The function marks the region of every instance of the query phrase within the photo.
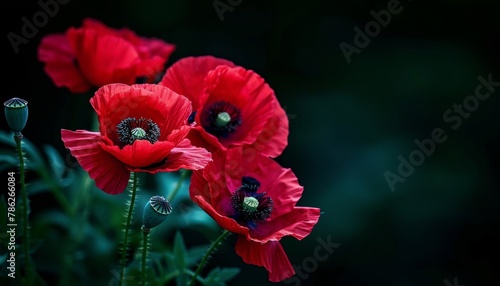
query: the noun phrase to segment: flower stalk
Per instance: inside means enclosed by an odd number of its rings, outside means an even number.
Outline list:
[[[162,196],[155,195],[151,197],[146,203],[144,207],[143,214],[143,224],[141,228],[143,235],[142,260],[141,271],[142,281],[142,285],[146,285],[146,266],[148,251],[148,236],[151,231],[151,229],[161,224],[172,211],[172,207],[168,201]]]
[[[196,270],[190,281],[189,286],[192,286],[196,280],[202,269],[203,269],[212,253],[219,247],[222,242],[231,232],[227,230],[224,230],[222,234],[213,242],[207,250]]]
[[[146,284],[146,266],[148,250],[149,242],[149,236],[148,236],[151,230],[143,226],[142,229],[143,233],[143,237],[142,256],[141,272],[142,278],[142,285],[145,286]]]
[[[121,252],[122,250],[120,264],[121,269],[120,273],[119,284],[120,286],[124,285],[123,283],[125,275],[127,250],[130,226],[132,219],[134,208],[136,197],[138,181],[137,175],[134,171],[131,174],[131,191],[129,204],[129,208],[125,215],[126,217],[124,232],[123,242]]]
[[[24,153],[22,147],[22,141],[23,137],[22,132],[27,123],[29,111],[28,108],[28,103],[26,100],[15,97],[4,102],[4,111],[5,117],[10,128],[14,133],[13,137],[15,142],[19,160],[19,166],[22,202],[22,215],[21,213],[23,232],[23,251],[25,258],[25,276],[27,281],[27,285],[33,285],[33,272],[31,268],[30,249],[30,238],[28,221],[29,213],[29,205],[25,181],[25,170]]]
[[[184,169],[183,169],[181,170],[180,171],[180,177],[179,177],[175,187],[169,194],[167,197],[167,201],[173,201],[173,200],[177,194],[181,187],[185,179],[187,179],[189,175],[189,171]]]
[[[29,250],[30,246],[30,238],[28,222],[28,216],[29,218],[28,210],[28,198],[26,189],[25,178],[25,171],[24,156],[22,148],[22,141],[23,135],[19,133],[14,135],[14,139],[15,141],[19,159],[20,177],[22,204],[23,230],[23,250],[25,258],[25,268],[28,285],[32,285],[33,280],[31,268],[31,262]]]

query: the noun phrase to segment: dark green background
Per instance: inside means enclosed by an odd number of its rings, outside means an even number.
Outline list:
[[[185,56],[209,54],[231,60],[262,75],[273,89],[290,116],[289,146],[277,160],[284,166],[292,168],[305,190],[299,205],[320,207],[324,213],[310,236],[300,242],[288,237],[282,240],[292,264],[300,265],[318,245],[317,238],[330,238],[341,245],[299,285],[346,285],[443,285],[457,277],[460,285],[491,285],[498,280],[498,269],[494,264],[499,255],[499,203],[500,135],[498,90],[486,100],[455,130],[441,118],[445,111],[474,93],[478,76],[492,74],[493,80],[500,81],[500,5],[498,1],[401,1],[402,12],[392,17],[390,22],[348,65],[338,45],[344,41],[352,45],[356,26],[362,28],[373,19],[369,11],[385,9],[388,1],[256,1],[244,0],[220,20],[211,1],[90,1],[74,0],[60,6],[60,10],[16,55],[4,36],[4,86],[1,95],[3,101],[14,96],[29,100],[30,120],[23,134],[38,144],[52,144],[67,155],[60,140],[60,128],[88,129],[90,124],[88,97],[70,94],[67,90],[55,88],[36,58],[36,47],[43,35],[66,30],[70,25],[79,26],[83,17],[94,17],[115,28],[127,26],[143,36],[159,37],[178,46],[168,65]],[[417,148],[413,141],[429,138],[434,128],[442,128],[448,137],[411,175],[392,192],[383,176],[386,171],[397,173],[400,154],[405,158]],[[231,247],[235,240],[228,239],[228,245],[215,254],[209,265],[238,266],[244,269],[229,285],[268,285],[267,274],[263,268],[244,264]],[[19,34],[22,26],[21,17],[30,17],[41,8],[35,2],[21,1],[3,7],[4,30]],[[1,130],[8,130],[2,118]]]

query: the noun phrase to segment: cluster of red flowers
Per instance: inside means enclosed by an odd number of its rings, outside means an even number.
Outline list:
[[[86,19],[81,27],[68,29],[66,33],[46,36],[39,47],[39,60],[45,63],[45,70],[57,87],[65,87],[76,93],[97,89],[90,102],[98,117],[100,132],[61,130],[62,141],[100,189],[109,194],[118,194],[125,191],[131,172],[171,172],[183,169],[193,170],[189,191],[191,199],[205,211],[223,228],[237,234],[236,252],[247,263],[266,267],[271,281],[278,282],[294,275],[294,270],[280,243],[281,237],[290,236],[301,239],[309,235],[320,216],[319,208],[295,206],[304,191],[292,171],[279,165],[274,159],[281,154],[288,143],[289,121],[274,92],[261,76],[228,60],[209,56],[188,57],[179,60],[164,71],[165,65],[176,46],[159,39],[139,37],[129,29],[113,29],[94,19]]]

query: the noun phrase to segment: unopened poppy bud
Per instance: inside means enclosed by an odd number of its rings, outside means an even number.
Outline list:
[[[18,136],[24,128],[27,122],[28,116],[28,102],[20,98],[14,97],[4,102],[4,111],[7,122],[12,131]]]
[[[172,212],[172,207],[168,201],[162,196],[153,196],[145,205],[143,213],[143,231],[148,231],[152,228],[155,227],[164,221],[168,215]]]

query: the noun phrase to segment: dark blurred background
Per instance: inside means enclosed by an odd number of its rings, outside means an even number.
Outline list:
[[[115,28],[129,27],[142,36],[159,37],[178,46],[168,65],[185,56],[209,54],[231,60],[262,75],[274,90],[290,118],[289,146],[277,160],[284,166],[292,168],[305,190],[299,205],[319,207],[325,212],[311,234],[301,242],[287,236],[282,242],[293,265],[302,266],[303,273],[285,285],[320,285],[327,281],[329,285],[395,285],[399,286],[428,285],[493,285],[498,279],[499,233],[500,137],[498,88],[453,129],[455,121],[445,121],[444,114],[469,96],[474,96],[479,76],[500,82],[500,3],[496,1],[448,0],[434,1],[402,0],[388,23],[367,45],[351,55],[349,64],[339,45],[344,42],[354,47],[355,27],[364,30],[367,23],[375,19],[369,11],[379,12],[395,1],[236,1],[220,0],[218,3],[237,4],[220,17],[214,7],[215,1],[179,1],[151,0],[94,1],[71,0],[66,4],[60,4],[58,13],[15,53],[8,39],[4,36],[4,87],[1,93],[2,102],[11,97],[21,97],[29,101],[30,120],[23,134],[38,145],[51,144],[67,155],[60,139],[60,129],[90,129],[90,117],[78,115],[92,112],[87,97],[54,87],[36,57],[37,44],[44,35],[64,31],[70,26],[79,26],[84,17],[96,18]],[[229,239],[227,245],[214,255],[209,266],[238,266],[244,269],[229,285],[270,285],[265,269],[244,264],[233,250],[234,240]],[[400,156],[408,161],[410,153],[418,148],[414,141],[431,138],[434,128],[441,128],[446,137],[403,182],[396,182],[392,191],[384,174],[399,175]],[[21,33],[22,17],[30,18],[41,9],[37,1],[10,1],[3,4],[4,34]],[[322,262],[314,258],[315,249],[322,245],[321,240],[339,244]],[[2,118],[1,130],[8,130]],[[186,240],[194,234],[186,230]]]

